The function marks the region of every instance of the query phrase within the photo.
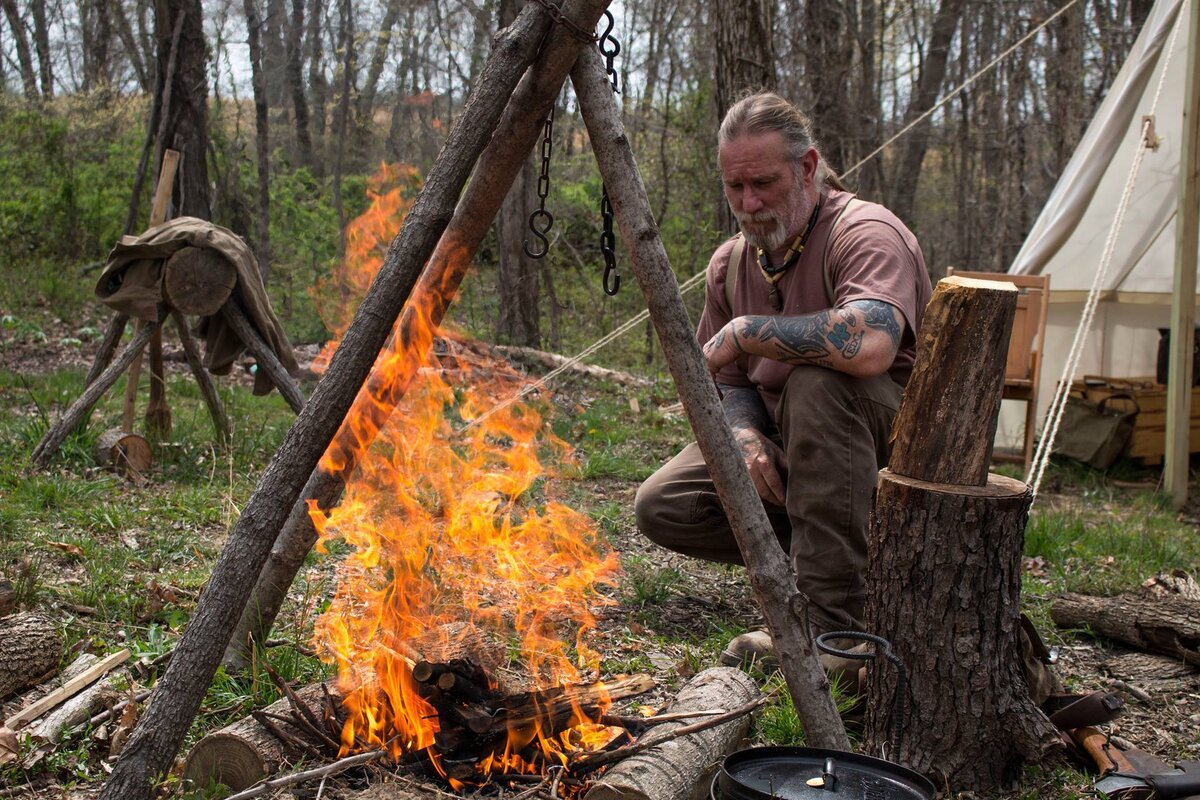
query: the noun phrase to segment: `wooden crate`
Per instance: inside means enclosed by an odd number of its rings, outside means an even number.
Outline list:
[[[1164,454],[1167,407],[1166,386],[1155,382],[1154,377],[1118,378],[1087,376],[1082,380],[1073,382],[1072,391],[1095,403],[1118,394],[1133,395],[1139,410],[1133,435],[1126,455],[1140,460],[1149,465],[1161,464]],[[1192,389],[1189,453],[1200,453],[1200,386]],[[1118,397],[1108,405],[1116,410],[1133,410],[1133,405]]]

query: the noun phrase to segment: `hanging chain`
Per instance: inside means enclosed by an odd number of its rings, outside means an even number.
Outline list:
[[[530,231],[540,242],[540,250],[531,250],[528,238],[523,244],[524,253],[531,258],[540,259],[548,253],[549,241],[546,235],[553,225],[553,217],[545,208],[550,182],[549,172],[552,144],[552,131],[554,110],[552,106],[545,123],[541,154],[541,172],[538,179],[537,194],[539,201],[539,208],[532,212],[528,221]]]
[[[615,238],[613,227],[614,216],[606,186],[602,190],[601,213],[603,227],[600,242],[601,251],[605,262],[605,268],[603,276],[603,290],[609,296],[614,296],[618,293],[621,283],[621,277],[616,271]],[[607,26],[599,38],[599,51],[605,57],[606,71],[610,77],[613,93],[619,94],[618,78],[614,65],[614,59],[620,52],[620,45],[617,39],[611,35],[615,25],[615,19],[610,11],[605,10],[604,14],[607,21]]]
[[[561,8],[548,0],[534,0],[545,9],[554,22],[561,25],[574,37],[585,44],[591,44],[596,42],[600,39],[592,33],[587,31],[563,14]]]

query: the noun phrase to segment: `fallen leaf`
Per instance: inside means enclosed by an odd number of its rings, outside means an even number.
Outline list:
[[[52,547],[53,547],[73,556],[80,558],[84,557],[84,552],[80,546],[65,542],[51,541],[47,543]]]
[[[134,702],[129,702],[124,708],[119,721],[110,737],[110,743],[109,758],[117,758],[127,741],[137,721],[140,706]]]
[[[16,733],[6,726],[0,726],[0,766],[6,765],[15,761],[19,758],[20,745]]]

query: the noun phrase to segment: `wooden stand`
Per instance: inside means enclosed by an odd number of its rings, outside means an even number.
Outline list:
[[[1004,375],[1005,350],[1017,295],[1011,284],[952,278],[939,282],[925,316],[914,372],[896,421],[895,447],[889,468],[881,472],[871,531],[868,578],[868,629],[888,639],[908,669],[908,691],[894,704],[898,674],[887,665],[870,670],[866,735],[868,751],[901,761],[954,790],[988,791],[1014,780],[1026,762],[1040,762],[1059,740],[1051,724],[1029,698],[1020,664],[1019,605],[1023,534],[1032,497],[1025,483],[987,473]],[[890,751],[900,712],[904,719],[899,753]]]

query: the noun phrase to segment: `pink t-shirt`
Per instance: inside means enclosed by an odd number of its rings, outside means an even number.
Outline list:
[[[854,300],[881,300],[900,310],[905,322],[898,354],[887,372],[901,384],[906,382],[914,361],[916,334],[931,293],[931,284],[919,244],[912,233],[891,211],[875,203],[862,202],[847,210],[852,193],[829,189],[823,194],[820,214],[799,261],[776,284],[783,300],[783,312],[776,311],[768,296],[768,285],[757,264],[755,247],[745,245],[737,273],[732,310],[728,303],[725,282],[735,238],[720,245],[707,267],[706,301],[697,332],[697,340],[703,345],[736,315],[800,315],[840,307]],[[792,365],[760,356],[745,356],[721,369],[716,381],[723,385],[755,387],[772,415]]]

